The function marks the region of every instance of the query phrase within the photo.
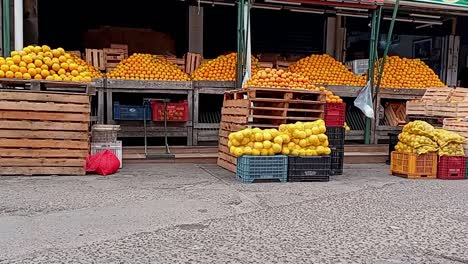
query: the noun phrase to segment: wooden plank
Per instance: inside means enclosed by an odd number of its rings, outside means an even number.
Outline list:
[[[226,122],[221,122],[220,127],[220,129],[228,131],[238,131],[243,129],[247,127],[246,125],[242,125]]]
[[[0,120],[0,129],[14,129],[31,130],[35,131],[36,130],[50,130],[73,131],[83,131],[87,132],[90,126],[86,123],[79,123],[61,122],[39,121],[17,120],[19,121],[9,120]]]
[[[85,113],[54,113],[38,112],[16,111],[4,111],[0,110],[0,119],[21,120],[30,120],[53,121],[60,121],[83,122],[90,122],[90,115]]]
[[[223,145],[227,146],[228,144],[228,138],[220,137],[219,140],[219,145]]]
[[[235,131],[220,130],[219,131],[219,136],[223,137],[228,138],[229,134]]]
[[[40,148],[63,149],[88,149],[89,146],[87,141],[83,141],[61,140],[54,140],[32,139],[0,139],[0,147],[13,148]]]
[[[85,158],[88,154],[88,150],[84,150],[62,149],[40,149],[18,148],[0,148],[0,157],[21,157],[44,158]]]
[[[300,117],[282,116],[276,116],[258,115],[251,115],[250,117],[254,118],[263,119],[267,119],[286,120],[290,120],[307,121],[314,121],[319,119],[322,117]]]
[[[218,157],[232,164],[236,164],[237,159],[233,156],[222,152],[219,152],[218,155]]]
[[[285,110],[285,109],[290,112],[305,112],[316,113],[320,113],[324,112],[323,110],[319,109],[304,109],[283,107],[261,107],[253,106],[255,107],[251,107],[251,109],[256,110],[263,110],[280,111]]]
[[[5,158],[1,157],[0,160],[0,167],[83,167],[86,161],[85,159],[80,159],[74,158],[76,159],[58,158]]]
[[[234,100],[224,100],[223,105],[223,107],[227,108],[231,107],[242,108],[247,108],[251,105],[250,104],[249,100],[245,99],[238,99]]]
[[[0,100],[13,101],[29,101],[44,102],[67,103],[84,104],[89,105],[90,101],[89,100],[89,96],[85,95],[69,94],[62,94],[50,93],[27,91],[28,92],[22,91],[18,91],[10,92],[3,90],[0,93]]]
[[[0,110],[16,110],[23,111],[46,112],[57,112],[64,113],[62,112],[81,113],[90,113],[90,108],[89,104],[83,105],[85,104],[73,104],[49,103],[50,102],[44,103],[31,102],[19,101],[8,101],[0,100]]]
[[[13,138],[44,139],[59,139],[82,140],[89,140],[89,132],[60,131],[41,131],[19,130],[10,130],[0,129],[0,138]]]
[[[84,167],[0,167],[0,176],[23,175],[29,175],[27,176],[36,175],[64,175],[81,176],[86,174]]]
[[[250,110],[247,108],[229,107],[230,108],[223,107],[221,111],[221,114],[224,115],[241,116],[245,116],[249,115]]]
[[[236,116],[226,115],[222,115],[221,120],[222,122],[226,122],[240,124],[246,124],[247,122],[247,116]]]

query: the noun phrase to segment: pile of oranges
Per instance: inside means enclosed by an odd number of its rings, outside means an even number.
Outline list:
[[[244,87],[246,88],[253,87],[260,87],[283,88],[310,89],[316,89],[316,87],[310,82],[308,78],[301,75],[297,73],[293,73],[288,71],[267,68],[259,71],[250,78],[247,82]]]
[[[366,78],[363,76],[358,76],[351,72],[347,67],[330,56],[326,54],[322,55],[314,55],[304,58],[289,66],[288,71],[299,73],[309,78],[312,83],[326,85],[338,85],[361,86],[365,85]]]
[[[398,88],[419,89],[443,87],[446,86],[439,78],[429,66],[419,59],[413,59],[401,58],[397,56],[391,56],[387,57],[382,77],[381,86],[383,88]],[[377,70],[375,74],[377,80]]]
[[[176,81],[189,81],[190,79],[189,75],[184,72],[176,65],[159,56],[148,54],[135,53],[126,59],[122,60],[117,66],[116,68],[107,74],[107,78],[136,80],[153,80]]]
[[[192,78],[195,80],[220,81],[235,81],[236,74],[237,58],[237,53],[231,53],[226,55],[222,55],[212,60],[207,61],[201,64],[192,74]],[[252,56],[251,66],[253,74],[257,73],[258,67],[258,59]]]
[[[31,45],[20,51],[12,51],[9,57],[4,58],[0,56],[0,78],[30,79],[45,80],[67,81],[86,82],[90,82],[95,77],[99,76],[98,71],[85,63],[80,59],[73,55],[65,52],[63,48],[52,49],[48,46],[33,46]]]
[[[260,70],[250,78],[244,86],[244,88],[253,88],[257,87],[278,88],[303,89],[308,89],[312,90],[321,91],[325,93],[326,97],[326,102],[331,103],[342,103],[343,101],[340,97],[335,95],[330,91],[326,90],[326,88],[322,86],[316,86],[310,81],[308,77],[305,77],[300,74],[291,72],[289,71],[266,68],[267,69]]]

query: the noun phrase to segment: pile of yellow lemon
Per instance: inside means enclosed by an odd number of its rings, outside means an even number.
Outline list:
[[[100,72],[88,65],[76,56],[65,52],[64,48],[51,49],[48,45],[38,46],[31,45],[20,51],[12,51],[9,57],[4,58],[0,56],[0,78],[30,79],[45,80],[67,81],[86,82],[90,82],[93,78],[101,76]]]
[[[285,155],[300,156],[311,156],[330,155],[331,151],[329,147],[328,137],[325,135],[326,129],[325,124],[323,120],[319,120],[312,122],[298,122],[294,124],[284,124],[279,126],[279,130],[275,129],[271,129],[247,128],[229,135],[228,147],[230,148],[230,153],[237,157],[244,155],[263,156],[275,155],[281,153]]]

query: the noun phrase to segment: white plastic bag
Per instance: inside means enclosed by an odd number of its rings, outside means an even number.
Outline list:
[[[362,111],[366,117],[373,119],[374,118],[374,114],[372,96],[371,91],[370,82],[367,82],[366,86],[362,88],[354,102],[354,105]]]

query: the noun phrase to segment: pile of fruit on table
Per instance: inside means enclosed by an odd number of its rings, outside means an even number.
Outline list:
[[[193,72],[192,76],[193,80],[202,81],[200,80],[211,81],[235,81],[237,64],[237,53],[231,53],[226,55],[222,55],[212,60],[207,61],[203,63]],[[254,74],[258,71],[259,67],[258,59],[253,56],[251,58],[251,69]]]
[[[326,129],[325,124],[323,120],[319,120],[312,122],[297,122],[294,124],[286,124],[280,125],[278,129],[269,129],[249,128],[229,134],[228,146],[230,149],[230,153],[237,157],[244,155],[263,156],[269,156],[277,154],[296,156],[313,156],[330,155],[331,151],[329,147],[328,137],[325,135]]]
[[[176,65],[168,61],[164,57],[153,55],[136,53],[131,56],[121,61],[116,68],[107,74],[107,77],[113,79],[145,80],[184,81],[190,81],[190,76],[184,72]]]
[[[42,46],[29,46],[20,51],[12,51],[9,57],[4,58],[0,56],[0,78],[11,78],[29,80],[27,79],[45,80],[66,81],[89,82],[94,78],[103,76],[99,71],[76,56],[68,53],[62,48],[52,49],[48,46],[44,45]]]

